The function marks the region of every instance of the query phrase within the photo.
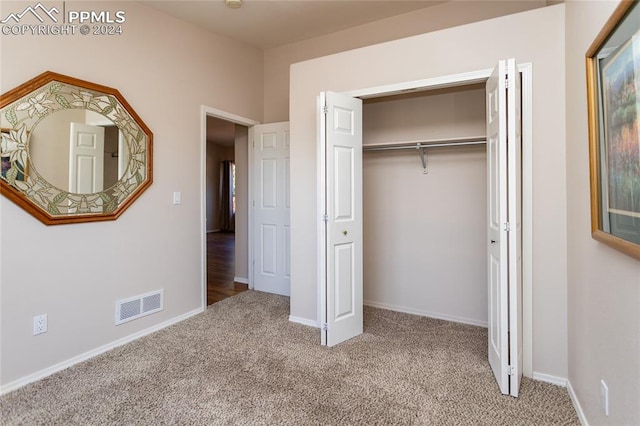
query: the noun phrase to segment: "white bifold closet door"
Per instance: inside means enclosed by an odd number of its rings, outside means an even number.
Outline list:
[[[321,295],[322,327],[321,340],[323,345],[332,346],[363,333],[363,228],[362,205],[362,100],[331,92],[323,92],[320,96],[320,123],[319,127],[321,135],[320,155],[321,185],[324,189],[321,204],[323,230],[320,273],[324,275]]]
[[[488,187],[488,326],[488,355],[490,364],[502,393],[517,396],[522,375],[522,253],[521,202],[521,102],[520,78],[514,59],[500,61],[486,84],[487,114],[487,165]]]
[[[502,393],[517,396],[522,372],[522,290],[521,193],[520,80],[515,61],[511,59],[499,63],[486,85],[487,102],[488,232],[488,284],[489,362]],[[358,99],[330,92],[322,92],[319,98],[319,199],[320,209],[319,241],[319,266],[320,306],[322,325],[321,340],[323,345],[332,346],[363,333],[362,290],[362,102]]]

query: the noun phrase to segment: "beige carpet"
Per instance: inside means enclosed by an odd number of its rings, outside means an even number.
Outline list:
[[[320,347],[319,330],[288,322],[289,298],[249,291],[213,305],[204,313],[13,392],[0,398],[1,423],[5,425],[126,425],[133,424],[272,425],[441,425],[445,424],[492,425],[511,425],[580,424],[565,389],[541,382],[523,379],[521,394],[517,399],[500,395],[486,359],[487,329],[365,307],[365,334],[333,348]]]

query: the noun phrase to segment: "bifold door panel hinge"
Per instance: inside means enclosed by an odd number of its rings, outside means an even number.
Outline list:
[[[323,323],[322,326],[322,330],[324,331],[328,331],[328,325],[327,323]]]
[[[505,88],[507,88],[507,90],[510,86],[510,79],[507,78],[505,81]]]
[[[515,375],[515,368],[513,366],[509,365],[507,368],[507,373],[510,377],[511,376]]]
[[[326,105],[322,107],[322,110],[323,114],[326,114],[324,115],[328,114],[328,105],[327,107]]]
[[[505,222],[504,225],[504,231],[505,231],[509,232],[510,230],[510,224],[509,222]]]
[[[323,222],[327,223],[328,221],[328,214],[327,216],[326,214],[322,216],[322,218]]]

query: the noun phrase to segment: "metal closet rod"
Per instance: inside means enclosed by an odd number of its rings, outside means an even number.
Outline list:
[[[392,143],[365,145],[363,145],[363,151],[382,151],[391,150],[416,149],[420,157],[423,168],[423,174],[428,174],[426,149],[436,147],[448,147],[470,145],[478,145],[486,143],[486,136],[477,136],[479,137],[458,138],[423,141],[408,141]]]
[[[378,144],[363,145],[363,151],[377,151],[388,150],[411,149],[419,149],[440,147],[459,146],[485,144],[486,142],[486,136],[480,136],[476,137],[441,139],[437,140],[415,141],[407,141],[390,143]]]

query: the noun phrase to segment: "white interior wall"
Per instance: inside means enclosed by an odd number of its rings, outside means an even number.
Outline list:
[[[411,36],[511,14],[546,6],[546,0],[522,0],[514,1],[492,0],[480,1],[450,1],[426,8],[398,15],[329,34],[264,51],[264,113],[265,123],[289,121],[289,70],[291,64],[335,53]]]
[[[66,35],[54,36],[9,35],[0,37],[0,92],[4,93],[46,70],[53,71],[117,88],[154,133],[154,182],[116,221],[46,227],[6,198],[0,196],[0,286],[0,382],[3,390],[36,378],[144,332],[198,312],[203,308],[201,238],[204,230],[200,221],[204,200],[201,182],[201,106],[206,105],[258,121],[262,120],[263,74],[262,51],[203,30],[136,2],[66,2],[67,10],[126,11],[126,19],[121,36]],[[161,288],[164,292],[164,311],[118,326],[114,325],[115,301]],[[32,336],[33,315],[48,313],[48,333]],[[20,11],[34,2],[9,2],[1,1],[0,16]],[[182,191],[182,205],[172,205],[173,191]],[[111,266],[107,270],[102,265],[107,257]]]
[[[291,68],[290,120],[291,124],[291,227],[297,231],[292,234],[291,316],[317,322],[317,246],[317,206],[310,194],[317,194],[316,99],[320,91],[329,90],[341,92],[493,68],[499,60],[515,56],[520,63],[533,63],[533,243],[533,376],[560,381],[567,375],[566,274],[566,207],[564,131],[565,89],[564,74],[564,5],[553,6],[367,47],[295,64]]]
[[[427,150],[428,174],[424,174],[417,150],[365,152],[363,158],[364,248],[364,304],[485,326],[487,321],[486,246],[486,154],[484,144],[477,147],[436,148]],[[485,87],[465,88],[431,91],[409,96],[403,95],[366,101],[363,110],[363,144],[481,136],[485,134]]]
[[[590,192],[585,57],[587,50],[618,4],[618,1],[571,2],[566,3],[566,98],[571,100],[567,105],[566,150],[568,241],[568,320],[569,334],[568,345],[569,383],[587,424],[595,425],[640,425],[640,262],[591,238]],[[610,415],[606,417],[601,407],[600,380],[604,380],[610,391]]]

